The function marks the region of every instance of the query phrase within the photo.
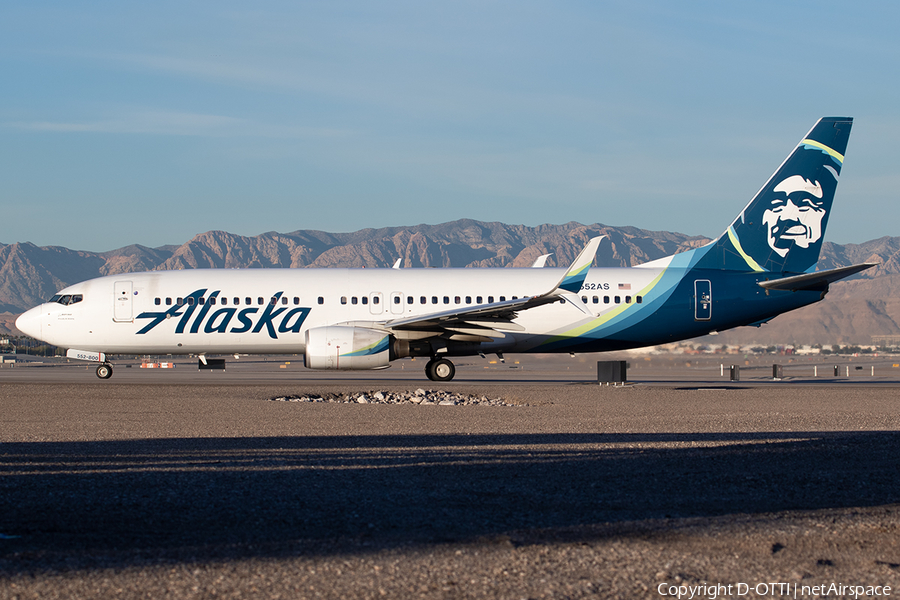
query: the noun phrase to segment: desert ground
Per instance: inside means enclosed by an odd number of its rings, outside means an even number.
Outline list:
[[[416,360],[378,373],[319,373],[304,370],[295,357],[230,361],[225,372],[199,371],[195,362],[180,360],[174,369],[141,369],[139,362],[117,364],[113,379],[101,381],[83,364],[33,358],[0,370],[0,598],[659,598],[694,593],[696,597],[869,597],[896,595],[900,582],[900,370],[889,356],[834,359],[711,356],[629,357],[629,384],[612,387],[596,383],[596,356],[460,359],[456,380],[441,385],[426,380]],[[481,404],[377,403],[375,393],[418,391],[427,398],[441,392],[503,403]],[[292,402],[287,400],[341,394],[350,402]],[[784,363],[784,378],[772,380],[772,362]],[[742,366],[740,382],[729,380],[730,364]]]

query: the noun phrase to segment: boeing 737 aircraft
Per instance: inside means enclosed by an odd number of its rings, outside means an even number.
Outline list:
[[[456,370],[449,358],[487,353],[535,353],[612,351],[666,343],[745,325],[759,325],[780,314],[824,299],[830,283],[875,265],[867,263],[820,272],[815,271],[852,124],[852,118],[820,119],[722,235],[705,246],[630,268],[591,268],[601,237],[591,239],[568,269],[207,269],[135,273],[107,276],[71,285],[18,318],[15,326],[26,334],[68,350],[67,357],[98,362],[97,375],[105,380],[113,374],[109,354],[195,354],[201,357],[217,354],[302,354],[307,368],[345,370],[386,368],[394,359],[427,356],[426,375],[435,382],[452,380]]]

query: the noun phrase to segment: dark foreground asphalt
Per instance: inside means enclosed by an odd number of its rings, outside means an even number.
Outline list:
[[[268,386],[84,384],[3,383],[0,389],[0,598],[143,597],[337,598],[342,597],[506,598],[657,597],[670,586],[775,582],[799,586],[797,597],[814,597],[811,585],[835,583],[900,587],[900,389],[889,386],[775,386],[701,390],[670,387],[611,389],[581,384],[452,386],[456,390],[485,394],[521,404],[513,407],[393,406],[268,402],[279,395],[325,390],[311,383]],[[372,390],[379,386],[355,383],[347,389]]]

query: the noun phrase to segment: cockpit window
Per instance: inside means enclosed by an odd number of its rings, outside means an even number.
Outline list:
[[[58,294],[53,296],[52,296],[49,302],[54,303],[58,303],[62,305],[69,305],[77,303],[83,300],[83,294],[66,295],[62,295]]]

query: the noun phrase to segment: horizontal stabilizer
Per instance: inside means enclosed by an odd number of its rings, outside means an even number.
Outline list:
[[[807,291],[825,291],[829,284],[875,266],[879,263],[862,263],[860,264],[824,271],[810,273],[773,280],[759,282],[758,285],[768,290]]]

